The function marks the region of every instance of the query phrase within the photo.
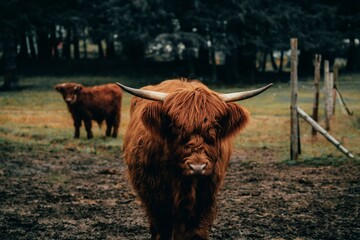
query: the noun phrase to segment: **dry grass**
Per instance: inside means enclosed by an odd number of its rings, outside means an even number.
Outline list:
[[[252,114],[252,121],[248,127],[239,138],[238,146],[246,148],[267,148],[275,151],[275,156],[280,160],[285,160],[289,159],[290,140],[290,84],[276,84],[271,90],[257,98],[252,99],[244,102],[243,105],[247,107]],[[338,101],[336,102],[335,115],[331,121],[331,127],[330,134],[339,141],[359,159],[360,153],[359,145],[360,139],[360,124],[358,124],[360,117],[360,82],[356,81],[357,75],[351,77],[347,76],[340,79],[339,87],[349,108],[355,113],[352,117],[345,114]],[[334,158],[338,157],[342,158],[345,156],[339,151],[319,133],[314,138],[311,134],[311,126],[300,118],[301,150],[300,160],[304,160],[314,158]],[[306,111],[311,116],[313,107],[314,95],[312,81],[306,81],[299,84],[298,106]],[[319,120],[320,125],[324,127],[324,96],[322,91],[320,91]]]
[[[0,92],[0,141],[9,141],[30,144],[44,144],[54,151],[60,151],[64,149],[74,149],[96,153],[100,151],[106,153],[120,152],[123,137],[129,118],[129,110],[130,94],[124,94],[122,109],[122,119],[118,139],[104,138],[104,128],[99,131],[95,123],[93,126],[95,139],[87,141],[82,127],[80,140],[72,139],[73,133],[72,120],[60,95],[52,89],[53,85],[59,82],[72,81],[90,85],[120,81],[134,85],[147,81],[142,79],[131,84],[131,79],[122,79],[111,77],[71,77],[67,78],[47,77],[40,78],[25,78],[20,80],[25,89],[17,92]],[[254,151],[261,149],[267,149],[271,151],[277,161],[289,159],[290,122],[289,118],[290,96],[290,87],[288,83],[276,83],[271,89],[258,97],[241,102],[252,114],[252,121],[235,142],[236,149],[240,150],[244,149]],[[339,104],[336,105],[336,113],[331,123],[331,134],[355,155],[359,158],[360,154],[359,144],[360,140],[360,81],[355,81],[360,75],[353,75],[340,78],[340,88],[347,104],[354,113],[351,117],[344,114],[341,109]],[[340,152],[320,135],[315,138],[311,137],[311,127],[301,119],[301,135],[302,151],[301,160],[314,158],[343,157],[342,153]],[[312,81],[300,82],[299,93],[299,105],[310,115],[312,111],[313,97]],[[323,127],[323,96],[321,92],[320,101],[320,123]],[[227,92],[245,89],[227,89],[221,88],[221,92]]]

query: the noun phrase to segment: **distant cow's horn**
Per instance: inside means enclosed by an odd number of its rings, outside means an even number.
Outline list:
[[[138,97],[150,100],[159,101],[164,101],[164,100],[168,94],[168,93],[159,92],[148,90],[131,88],[117,82],[117,85],[127,92]]]
[[[244,100],[255,96],[263,92],[269,88],[274,84],[272,83],[270,84],[268,84],[268,85],[258,89],[247,91],[239,92],[224,94],[220,94],[220,97],[226,102],[232,102]]]

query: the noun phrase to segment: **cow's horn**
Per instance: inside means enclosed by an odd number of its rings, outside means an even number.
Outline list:
[[[164,101],[165,97],[169,94],[167,93],[159,92],[148,90],[131,88],[117,82],[117,85],[127,92],[138,97],[150,100],[159,101]]]
[[[269,88],[274,84],[272,83],[270,84],[268,84],[268,85],[258,89],[247,91],[239,92],[224,94],[220,94],[220,97],[226,102],[232,102],[244,100],[255,96],[263,92]]]

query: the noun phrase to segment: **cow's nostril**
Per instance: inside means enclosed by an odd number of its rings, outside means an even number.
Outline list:
[[[207,164],[189,164],[190,169],[194,171],[194,173],[201,173],[205,168]]]

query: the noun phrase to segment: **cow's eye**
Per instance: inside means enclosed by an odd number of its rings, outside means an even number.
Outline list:
[[[187,148],[190,148],[189,141],[190,141],[190,137],[188,136],[184,136],[184,135],[180,137],[181,139],[180,144],[184,145],[186,149]]]
[[[173,124],[171,124],[170,127],[172,132],[176,134],[180,134],[182,131],[182,127],[181,126],[177,126]]]
[[[216,138],[217,134],[217,130],[214,128],[210,128],[207,133],[205,137],[205,139],[206,143],[211,144],[211,145],[215,143]]]
[[[218,134],[221,132],[222,128],[220,124],[215,124],[213,128],[216,132]]]
[[[210,145],[214,145],[215,143],[215,138],[213,137],[206,137],[205,140],[206,143]]]

